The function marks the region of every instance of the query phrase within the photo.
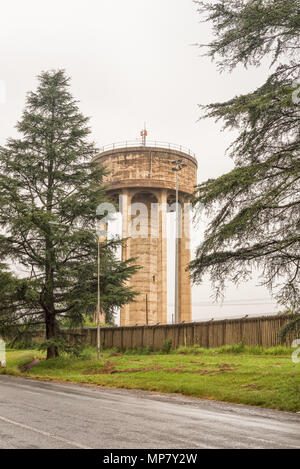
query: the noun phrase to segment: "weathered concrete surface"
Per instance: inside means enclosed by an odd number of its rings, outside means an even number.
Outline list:
[[[126,448],[259,448],[300,448],[300,415],[257,408],[156,393],[110,389],[35,381],[5,376],[0,376],[0,448]]]
[[[120,322],[121,326],[165,324],[167,320],[167,252],[166,224],[167,204],[174,203],[175,199],[176,175],[172,169],[174,160],[182,159],[186,166],[180,171],[179,180],[179,198],[182,205],[193,192],[196,183],[197,161],[191,156],[185,153],[170,149],[151,147],[133,147],[110,150],[102,153],[94,159],[108,169],[109,173],[105,180],[110,195],[115,199],[121,196],[122,200],[120,209],[122,213],[122,232],[123,238],[128,238],[123,247],[122,256],[123,260],[134,257],[142,268],[131,278],[130,283],[134,290],[140,292],[137,302],[127,305],[121,309]],[[179,322],[183,321],[188,322],[192,320],[191,309],[191,285],[189,276],[186,269],[190,260],[189,231],[189,223],[182,210],[181,217],[182,237],[179,244]],[[145,214],[142,210],[141,204],[148,210]],[[138,233],[136,228],[138,224]]]

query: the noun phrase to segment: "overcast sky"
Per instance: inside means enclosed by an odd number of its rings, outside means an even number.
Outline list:
[[[193,44],[207,42],[211,36],[210,25],[201,23],[192,0],[35,0],[11,0],[2,4],[0,22],[0,121],[1,125],[0,144],[5,144],[7,137],[16,135],[15,124],[20,117],[24,104],[27,91],[35,89],[37,83],[36,76],[43,70],[64,68],[72,79],[72,93],[79,100],[82,112],[91,117],[92,137],[99,147],[115,141],[135,139],[146,120],[150,139],[171,142],[187,146],[195,152],[198,160],[198,182],[228,172],[234,165],[224,152],[234,137],[233,133],[221,131],[221,126],[210,120],[198,121],[200,114],[198,104],[222,101],[255,88],[263,82],[269,71],[267,66],[246,70],[239,68],[231,74],[219,74],[215,65]],[[238,288],[229,285],[223,306],[207,306],[211,303],[209,282],[204,282],[202,286],[193,288],[193,319],[272,312],[277,309],[265,288],[258,286],[258,279],[256,274],[254,280]],[[169,255],[169,316],[172,309],[173,284],[172,247],[170,242]],[[193,233],[193,248],[201,241],[204,224]]]

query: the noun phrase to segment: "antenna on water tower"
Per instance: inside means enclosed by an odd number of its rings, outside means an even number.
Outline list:
[[[148,133],[146,129],[146,123],[144,123],[144,128],[145,129],[141,130],[140,134],[142,138],[142,145],[145,146],[146,146],[146,140]]]

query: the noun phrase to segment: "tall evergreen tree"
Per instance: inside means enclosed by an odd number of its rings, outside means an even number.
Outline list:
[[[29,93],[25,110],[17,128],[23,138],[9,139],[6,146],[0,149],[0,224],[2,231],[0,252],[3,258],[17,264],[22,271],[24,300],[18,309],[11,312],[10,321],[21,324],[27,322],[39,324],[44,321],[46,328],[46,336],[50,344],[47,351],[47,358],[59,355],[54,341],[60,319],[68,318],[74,323],[79,323],[85,314],[93,314],[97,303],[97,239],[95,231],[96,209],[99,203],[106,201],[105,190],[102,181],[104,170],[91,161],[98,151],[95,145],[87,140],[89,135],[88,119],[79,112],[78,105],[69,92],[69,79],[63,70],[42,73],[39,77],[39,84],[36,92]],[[115,250],[120,242],[112,240],[101,244],[101,306],[111,320],[115,308],[133,300],[136,293],[126,286],[126,281],[136,270],[131,261],[121,262],[116,259]],[[3,314],[0,319],[4,328],[5,319]]]
[[[237,283],[250,277],[253,267],[261,269],[264,282],[280,303],[298,310],[300,302],[300,99],[300,60],[300,0],[220,0],[213,2],[195,2],[204,20],[213,23],[214,38],[207,48],[207,55],[217,60],[220,70],[233,70],[238,64],[259,66],[262,60],[269,57],[273,70],[264,84],[254,91],[233,98],[226,102],[203,106],[205,117],[224,120],[225,128],[238,130],[239,134],[231,147],[231,156],[235,163],[235,169],[221,177],[204,182],[197,187],[195,207],[204,206],[212,216],[204,240],[198,249],[196,258],[191,264],[192,278],[199,283],[205,273],[209,273],[217,294],[222,293],[227,279]]]

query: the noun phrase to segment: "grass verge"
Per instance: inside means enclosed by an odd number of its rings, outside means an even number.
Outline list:
[[[286,411],[300,412],[300,364],[294,363],[291,358],[292,350],[281,347],[270,349],[238,345],[211,349],[202,349],[198,347],[182,347],[169,353],[152,353],[148,350],[127,351],[123,353],[113,350],[104,350],[100,361],[96,361],[96,351],[91,348],[85,349],[80,358],[72,358],[65,356],[49,360],[42,360],[28,371],[21,371],[20,367],[37,357],[44,358],[44,353],[33,350],[7,350],[7,368],[0,369],[0,373],[46,380],[57,380],[67,382],[92,384],[92,385],[173,393],[181,393],[188,396],[259,406]]]

